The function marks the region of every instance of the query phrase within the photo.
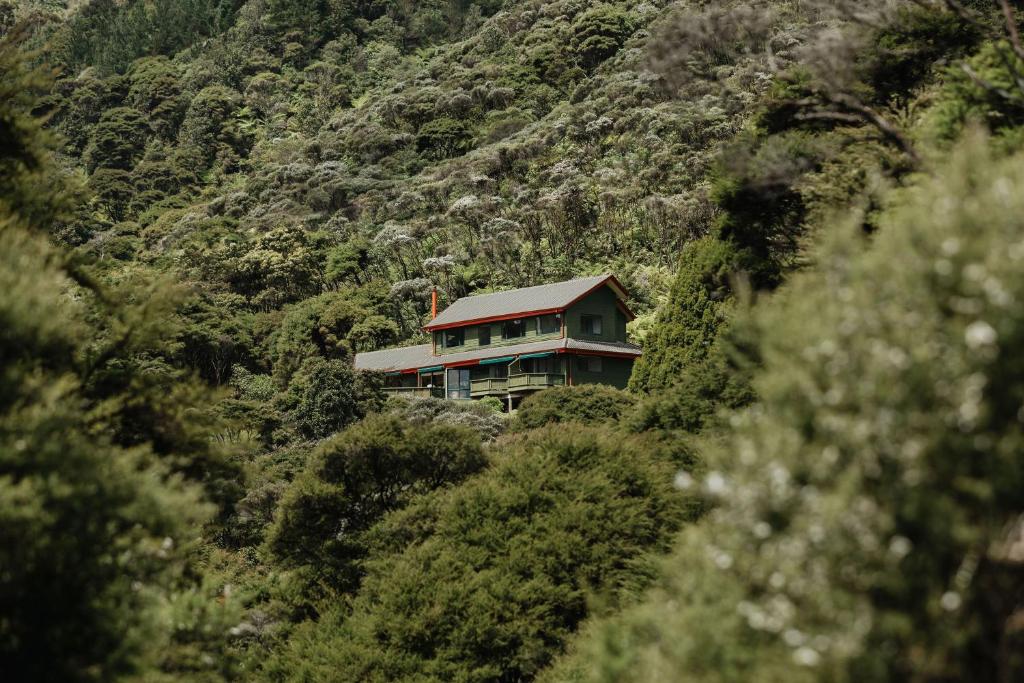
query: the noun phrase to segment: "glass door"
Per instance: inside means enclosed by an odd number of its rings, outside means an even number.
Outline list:
[[[447,370],[447,395],[449,399],[469,399],[471,386],[470,373],[470,369],[461,369],[457,368]]]

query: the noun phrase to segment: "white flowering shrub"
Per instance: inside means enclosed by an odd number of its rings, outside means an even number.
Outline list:
[[[755,382],[760,404],[734,418],[728,438],[709,449],[708,472],[700,479],[680,474],[676,486],[705,494],[717,507],[683,538],[660,589],[644,605],[598,630],[596,667],[584,656],[569,663],[604,681],[709,681],[1022,680],[1021,586],[1024,564],[1024,282],[1024,154],[998,163],[987,156],[985,140],[964,144],[941,175],[894,194],[873,244],[843,228],[818,252],[819,267],[797,277],[756,315],[765,367]],[[564,670],[550,680],[566,680]]]

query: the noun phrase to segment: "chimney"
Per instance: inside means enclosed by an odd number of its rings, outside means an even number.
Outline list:
[[[431,320],[435,319],[437,315],[437,291],[436,286],[433,286],[431,294]]]

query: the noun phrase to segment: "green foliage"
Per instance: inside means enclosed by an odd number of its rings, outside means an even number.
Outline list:
[[[299,434],[305,438],[318,439],[331,435],[364,415],[381,404],[383,399],[377,387],[366,385],[370,380],[369,376],[354,372],[348,360],[330,360],[315,357],[305,360],[290,382],[285,402],[290,409]]]
[[[414,425],[444,424],[467,427],[477,432],[482,440],[488,441],[496,438],[505,431],[507,421],[502,412],[503,408],[502,401],[494,396],[495,401],[454,401],[436,398],[413,399],[392,398],[385,407],[386,411]]]
[[[215,159],[230,169],[247,150],[248,137],[240,121],[241,98],[236,92],[219,85],[211,85],[198,92],[192,99],[182,122],[180,137],[181,141],[198,151],[205,164],[210,165]]]
[[[421,127],[417,134],[417,144],[420,151],[429,152],[434,158],[443,159],[461,154],[468,150],[471,136],[469,128],[462,122],[449,118],[439,118],[431,121]]]
[[[562,426],[512,444],[489,470],[458,487],[419,498],[403,510],[385,517],[370,533],[374,547],[367,565],[368,573],[350,612],[335,608],[299,631],[286,652],[271,667],[271,675],[287,680],[314,680],[342,670],[354,679],[372,681],[447,680],[482,681],[531,679],[559,650],[567,637],[588,612],[587,593],[595,590],[613,602],[645,581],[649,554],[665,546],[682,521],[694,518],[699,510],[671,487],[672,472],[684,462],[673,448],[650,439],[628,439],[605,429]]]
[[[0,167],[9,181],[0,210],[0,281],[6,295],[0,301],[0,516],[0,598],[5,616],[0,621],[0,660],[6,674],[26,681],[105,681],[159,669],[163,655],[180,645],[204,651],[203,639],[181,634],[180,641],[162,616],[162,606],[178,600],[195,578],[194,552],[203,526],[215,511],[203,495],[222,488],[202,419],[187,427],[179,420],[181,411],[199,412],[192,388],[178,375],[163,376],[157,362],[148,362],[149,377],[138,367],[148,331],[168,324],[159,300],[143,312],[95,284],[90,276],[39,236],[49,225],[37,222],[74,206],[74,195],[63,193],[43,135],[27,111],[28,98],[18,95],[0,104]],[[10,45],[0,44],[4,88],[31,91],[37,82],[14,66]],[[156,402],[158,384],[165,403],[147,408],[150,414],[163,413],[160,428],[147,423],[134,402]],[[194,623],[208,629],[212,623],[199,614]],[[179,615],[193,617],[194,611],[183,605]]]
[[[362,560],[367,550],[367,532],[382,516],[407,504],[416,494],[451,485],[480,470],[486,462],[477,435],[465,427],[405,423],[393,416],[374,415],[369,417],[322,444],[311,454],[307,467],[285,493],[268,536],[267,547],[288,566],[299,567],[304,594],[327,597],[356,590],[363,572]]]
[[[1007,135],[1024,125],[1024,92],[1019,91],[1015,74],[1019,72],[1024,63],[1005,43],[988,42],[961,65],[950,67],[935,107],[929,111],[926,130],[940,141],[951,143],[956,140],[969,123],[984,123],[993,133]]]
[[[737,345],[731,329],[726,329],[712,344],[705,357],[686,366],[672,384],[642,399],[626,420],[628,427],[636,431],[659,429],[680,430],[691,433],[698,433],[714,422],[715,413],[744,406],[756,399],[750,384],[752,367],[757,363],[750,350]]]
[[[137,110],[127,107],[118,107],[104,112],[92,132],[89,143],[83,153],[83,162],[90,173],[100,168],[127,171],[132,169],[144,150],[145,138],[148,128],[145,115]]]
[[[1011,625],[1022,604],[1005,590],[1020,581],[1020,558],[1011,549],[1020,532],[1022,478],[1020,406],[1024,373],[1018,352],[1024,321],[1015,303],[1024,293],[1022,273],[1024,156],[995,162],[987,150],[987,141],[975,135],[936,175],[892,196],[875,241],[869,246],[848,226],[817,254],[821,269],[800,275],[757,315],[765,368],[756,378],[760,407],[734,420],[735,431],[715,453],[704,487],[719,507],[706,526],[686,535],[661,589],[643,606],[601,629],[593,643],[601,653],[587,680],[643,681],[660,676],[684,680],[895,680],[1014,679],[1021,676],[1020,631]]]
[[[678,273],[670,291],[668,304],[661,310],[655,326],[645,339],[644,355],[636,362],[629,387],[634,391],[655,392],[674,386],[691,369],[703,361],[726,322],[731,308],[734,282],[742,263],[735,247],[728,241],[707,237],[688,244],[682,254]]]
[[[591,70],[618,50],[632,31],[633,23],[628,13],[614,5],[602,3],[592,7],[578,16],[572,27],[573,38],[572,49],[584,69]]]
[[[519,429],[534,429],[550,423],[577,422],[587,424],[611,426],[631,409],[636,401],[635,397],[623,391],[604,385],[593,384],[570,387],[555,387],[532,394],[523,400],[516,413],[515,420]]]

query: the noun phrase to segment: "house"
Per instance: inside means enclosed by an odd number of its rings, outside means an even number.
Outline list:
[[[493,395],[507,401],[512,408],[529,392],[553,386],[599,383],[625,388],[635,359],[642,354],[638,346],[627,342],[626,323],[634,318],[626,304],[627,293],[614,276],[608,274],[458,299],[423,328],[432,334],[432,343],[356,354],[355,369],[385,372],[388,393],[473,400]]]

